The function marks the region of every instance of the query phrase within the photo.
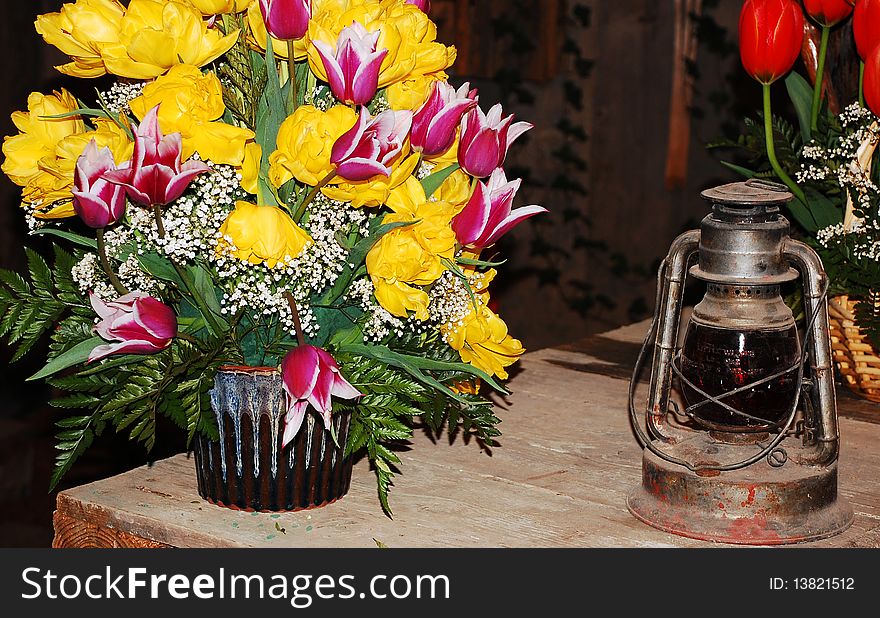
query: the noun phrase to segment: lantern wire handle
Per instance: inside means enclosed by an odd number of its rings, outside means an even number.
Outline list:
[[[640,443],[658,457],[668,462],[682,466],[693,472],[708,471],[728,471],[744,468],[766,457],[770,460],[780,444],[788,433],[796,417],[804,384],[804,367],[809,358],[809,349],[811,345],[809,338],[802,349],[801,361],[798,365],[797,389],[788,419],[775,438],[756,455],[734,463],[722,465],[694,465],[687,461],[664,453],[649,438],[642,427],[634,404],[635,394],[639,376],[643,368],[648,347],[655,342],[657,335],[658,314],[662,301],[662,283],[664,274],[668,266],[665,258],[658,270],[658,283],[653,316],[647,333],[636,360],[628,392],[628,405],[631,423]],[[725,408],[745,417],[754,418],[724,403],[722,399],[774,379],[792,371],[794,366],[771,376],[756,381],[717,396],[712,396],[696,387],[680,374],[672,362],[674,371],[700,394]],[[814,327],[820,311],[814,311],[810,318],[806,332],[810,332]],[[779,454],[780,460],[773,464],[777,467],[783,464],[788,457],[783,450]],[[826,280],[821,296],[823,300],[827,297],[828,285]],[[709,401],[704,401],[688,408],[687,413]]]

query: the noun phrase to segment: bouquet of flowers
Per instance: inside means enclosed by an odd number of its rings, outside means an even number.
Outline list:
[[[218,436],[210,395],[218,369],[227,365],[280,368],[287,407],[283,425],[283,446],[295,438],[308,414],[318,414],[329,431],[333,415],[351,413],[346,454],[365,450],[376,471],[381,504],[388,511],[387,496],[397,458],[391,446],[411,436],[417,416],[432,430],[459,428],[490,444],[500,434],[486,388],[502,392],[506,370],[524,351],[490,307],[489,286],[501,262],[485,251],[516,224],[545,210],[537,205],[511,209],[520,181],[507,179],[502,168],[509,145],[532,126],[504,115],[500,104],[483,113],[475,90],[447,82],[456,49],[439,43],[424,0],[78,0],[36,20],[37,33],[71,58],[58,71],[98,82],[88,100],[65,90],[30,94],[26,110],[12,114],[19,133],[4,140],[2,172],[22,188],[22,207],[33,235],[45,235],[55,244],[52,261],[27,248],[29,277],[0,271],[0,334],[16,345],[16,360],[46,333],[50,339],[47,365],[30,379],[43,379],[68,394],[53,404],[78,411],[60,422],[54,484],[107,426],[151,448],[158,414],[171,418],[189,436]]]
[[[880,135],[880,5],[880,0],[803,0],[802,4],[794,0],[746,0],[742,8],[739,27],[739,41],[742,63],[747,72],[763,86],[764,110],[759,120],[746,120],[746,132],[734,142],[725,140],[712,145],[741,147],[751,156],[748,167],[725,164],[746,176],[779,179],[795,197],[789,205],[789,214],[805,241],[812,245],[821,256],[829,277],[829,296],[845,295],[858,301],[853,316],[874,346],[880,348],[880,307],[874,302],[880,287],[880,170],[877,164],[877,146]],[[829,37],[834,30],[851,27],[860,61],[859,90],[837,115],[831,112],[823,94],[828,84],[825,68]],[[805,44],[805,27],[813,24],[821,33],[813,85],[792,69]],[[771,85],[782,77],[798,122],[792,123],[771,113]]]

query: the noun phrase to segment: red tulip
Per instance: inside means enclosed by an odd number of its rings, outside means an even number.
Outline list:
[[[303,38],[308,28],[309,20],[311,16],[311,0],[259,0],[260,9],[268,32],[275,38],[279,40],[297,40]]]
[[[427,14],[430,12],[431,4],[430,0],[406,0],[406,4],[411,4],[415,6]]]
[[[294,348],[287,353],[282,362],[283,388],[287,394],[288,402],[282,445],[285,446],[294,439],[300,428],[309,403],[321,414],[325,429],[330,429],[332,407],[331,396],[351,399],[361,396],[360,392],[344,379],[334,358],[324,350],[314,346],[303,344]]]
[[[336,98],[350,105],[363,105],[370,101],[377,91],[379,74],[382,63],[388,53],[388,49],[377,50],[376,46],[380,35],[380,31],[368,32],[359,22],[353,22],[351,26],[343,28],[338,38],[335,49],[323,41],[314,40],[313,44],[321,59],[326,72],[331,90]]]
[[[390,163],[401,151],[410,131],[412,116],[412,112],[387,110],[372,118],[366,107],[362,105],[357,122],[352,128],[336,140],[331,151],[331,162],[336,165],[336,173],[343,178],[352,182],[362,181],[380,175],[388,177],[391,173]]]
[[[499,238],[524,220],[537,214],[548,212],[544,207],[532,205],[511,210],[514,197],[521,183],[519,179],[508,182],[503,170],[499,167],[491,175],[487,183],[478,181],[473,195],[464,208],[452,221],[452,227],[460,244],[479,250],[495,243]]]
[[[876,115],[880,115],[880,45],[876,45],[865,61],[865,66],[863,88],[865,102],[869,109]]]
[[[489,114],[484,114],[481,108],[475,107],[463,117],[458,156],[459,165],[469,174],[478,178],[487,177],[504,163],[509,146],[521,135],[533,127],[530,123],[522,122],[512,123],[513,115],[502,118],[502,106],[497,104],[490,109]]]
[[[146,114],[139,126],[134,127],[136,131],[133,157],[129,165],[116,171],[107,172],[105,178],[126,188],[130,200],[145,206],[165,205],[180,197],[195,177],[199,174],[209,171],[209,167],[202,161],[191,160],[181,165],[182,138],[180,133],[173,133],[163,136],[158,123],[158,105]]]
[[[90,303],[100,319],[94,328],[95,332],[104,339],[115,343],[96,346],[89,355],[88,362],[92,362],[114,354],[151,354],[167,348],[177,334],[177,319],[172,309],[156,299],[141,292],[133,292],[123,296],[116,300],[106,303],[94,294],[90,294]]]
[[[745,69],[754,79],[763,84],[770,84],[786,74],[790,70],[800,54],[804,27],[804,19],[799,4],[793,0],[745,0],[741,11],[739,25],[739,44],[742,63]]]
[[[804,9],[809,16],[821,26],[830,27],[835,25],[847,18],[853,12],[853,3],[848,0],[803,0]]]
[[[104,228],[118,221],[124,212],[126,203],[125,190],[122,186],[111,182],[104,177],[106,173],[117,169],[110,149],[106,147],[99,150],[94,138],[88,144],[78,159],[75,168],[73,196],[73,208],[87,226],[98,229]]]
[[[880,44],[880,0],[859,0],[856,4],[853,16],[853,31],[859,56],[866,61],[871,52]]]
[[[414,114],[412,123],[411,144],[414,150],[420,151],[427,157],[433,156],[446,152],[452,145],[463,114],[474,108],[477,104],[476,90],[471,90],[469,84],[465,83],[457,92],[448,82],[437,81],[426,103]]]

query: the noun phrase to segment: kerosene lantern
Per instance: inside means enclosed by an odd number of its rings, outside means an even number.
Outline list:
[[[634,429],[644,448],[642,483],[628,498],[629,512],[647,524],[678,535],[727,543],[769,545],[817,540],[842,532],[852,523],[853,509],[837,495],[837,468],[839,439],[827,310],[827,280],[819,256],[806,245],[789,237],[790,225],[779,209],[793,197],[784,186],[757,179],[715,187],[701,193],[713,206],[698,230],[687,231],[675,240],[658,273],[657,309],[630,384],[629,406]],[[679,334],[684,288],[688,275],[705,282],[706,294],[693,310],[682,339]],[[653,362],[644,420],[639,418],[634,402],[640,371],[653,345]],[[801,287],[804,319],[799,325],[781,293]],[[672,391],[677,383],[679,399]]]

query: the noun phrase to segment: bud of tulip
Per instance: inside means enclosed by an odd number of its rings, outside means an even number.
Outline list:
[[[328,78],[330,88],[336,98],[350,105],[363,105],[370,101],[377,91],[379,74],[382,63],[388,53],[387,49],[376,50],[380,32],[368,32],[359,22],[353,22],[351,26],[344,28],[339,35],[335,50],[328,43],[314,39],[313,44],[321,59]]]
[[[311,0],[259,0],[260,9],[268,32],[277,40],[297,40],[303,38],[308,28],[308,24],[311,16]]]
[[[853,12],[853,4],[847,0],[803,0],[804,9],[809,16],[820,25],[826,27],[831,27],[847,18]]]
[[[126,201],[124,188],[105,179],[105,173],[117,169],[110,149],[106,147],[99,149],[94,139],[89,142],[77,161],[74,174],[73,205],[75,211],[87,226],[97,229],[104,228],[118,221],[124,212]]]
[[[491,175],[487,183],[478,181],[473,195],[464,208],[452,221],[452,227],[460,244],[475,249],[481,249],[491,245],[511,229],[526,219],[548,211],[539,205],[532,205],[511,210],[512,203],[521,183],[520,179],[508,182],[503,170],[499,167]]]
[[[502,119],[502,106],[496,103],[486,115],[478,106],[468,112],[462,119],[462,130],[459,144],[458,161],[462,168],[469,174],[478,178],[485,178],[504,163],[509,146],[521,135],[534,126],[524,121],[512,124],[513,114]]]
[[[147,112],[139,126],[135,127],[134,154],[128,167],[106,173],[107,179],[124,187],[131,200],[145,206],[164,205],[178,199],[197,175],[209,171],[209,167],[202,161],[191,160],[181,165],[182,138],[180,133],[176,132],[163,136],[158,123],[158,105]]]
[[[331,150],[331,162],[336,166],[336,174],[349,181],[354,182],[366,180],[377,175],[390,176],[391,172],[390,164],[401,151],[410,130],[412,119],[412,112],[388,110],[371,119],[370,114],[366,107],[361,107],[358,119],[352,128],[336,140]]]
[[[852,24],[857,50],[860,57],[865,61],[871,53],[880,43],[880,0],[859,0],[856,4]]]
[[[89,355],[88,363],[116,354],[151,354],[162,350],[169,346],[177,333],[177,319],[172,309],[156,299],[142,292],[133,292],[123,296],[116,300],[106,303],[94,294],[90,294],[90,303],[100,319],[94,328],[95,332],[104,339],[115,343],[96,346]]]
[[[427,14],[430,12],[431,4],[430,0],[406,0],[406,4],[411,4],[415,6]]]
[[[476,90],[470,90],[469,83],[465,83],[457,92],[448,82],[437,81],[426,103],[414,114],[412,122],[411,144],[414,150],[422,152],[425,157],[433,156],[446,152],[452,145],[463,114],[474,108],[477,104]]]
[[[876,45],[865,61],[865,66],[863,88],[865,103],[872,112],[876,115],[880,115],[880,45]]]
[[[307,407],[310,403],[321,415],[325,429],[330,429],[332,407],[331,396],[351,399],[361,396],[360,392],[344,379],[334,358],[323,349],[303,343],[289,351],[282,361],[282,371],[283,387],[288,397],[288,410],[286,415],[282,443],[284,447],[293,440],[301,427]]]
[[[745,69],[754,79],[763,84],[770,84],[786,74],[790,70],[800,54],[804,29],[804,18],[799,4],[793,0],[746,0],[741,10],[739,24],[739,44],[742,63]]]

